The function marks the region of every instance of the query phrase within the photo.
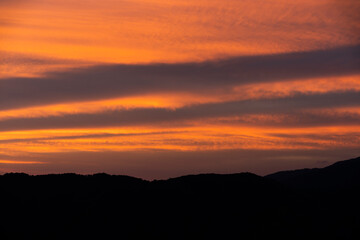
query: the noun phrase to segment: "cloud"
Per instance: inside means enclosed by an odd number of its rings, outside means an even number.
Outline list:
[[[339,114],[315,113],[305,112],[300,111],[289,114],[275,114],[261,115],[263,114],[255,115],[246,115],[238,117],[232,118],[226,118],[216,119],[208,122],[215,124],[230,125],[244,125],[255,126],[259,128],[262,127],[294,128],[313,127],[336,126],[355,126],[359,125],[360,119],[360,115],[355,113]]]
[[[112,111],[107,111],[98,113],[78,114],[71,114],[62,116],[58,116],[27,118],[16,118],[0,121],[0,131],[22,130],[29,129],[71,128],[82,127],[80,128],[107,126],[123,126],[146,125],[166,123],[168,124],[190,120],[206,118],[214,118],[230,116],[237,116],[247,114],[287,114],[294,116],[293,125],[299,126],[304,125],[318,124],[322,125],[346,123],[357,124],[360,120],[358,115],[349,116],[345,114],[334,116],[324,116],[323,112],[318,115],[313,113],[306,114],[300,111],[306,109],[318,109],[336,107],[348,107],[360,105],[360,92],[345,92],[341,93],[332,93],[313,95],[298,95],[293,97],[274,99],[237,101],[231,102],[200,104],[171,110],[163,108],[138,108],[126,110]],[[292,123],[284,123],[286,125]]]
[[[0,64],[3,65],[7,64],[26,65],[36,66],[37,65],[45,65],[58,64],[56,65],[65,64],[75,64],[84,63],[84,62],[76,60],[69,59],[53,58],[48,58],[46,57],[29,54],[11,52],[3,51],[0,50]]]
[[[2,67],[0,71],[0,80],[6,79],[8,77],[26,77],[43,76],[43,72],[48,71],[58,71],[63,70],[75,65],[79,67],[90,66],[96,64],[89,62],[69,59],[59,58],[52,58],[29,54],[10,52],[0,50],[0,64]],[[0,26],[2,20],[0,18]]]
[[[337,141],[341,142],[343,141],[346,143],[352,141],[360,142],[360,137],[359,133],[345,133],[347,134],[341,133],[333,133],[329,132],[331,133],[317,133],[319,134],[311,133],[302,133],[298,134],[288,133],[271,133],[266,135],[271,136],[287,139],[291,139],[296,140],[296,139],[305,138],[310,139],[316,141],[316,140],[329,141]]]
[[[0,143],[10,143],[31,142],[45,141],[60,140],[65,140],[86,139],[100,138],[119,137],[127,137],[157,135],[164,135],[176,133],[184,133],[184,131],[164,131],[160,132],[156,132],[134,133],[121,133],[113,134],[109,133],[91,134],[76,135],[64,136],[51,137],[29,138],[5,139],[0,139]]]
[[[259,56],[247,56],[215,61],[211,61],[199,63],[170,64],[132,65],[107,65],[75,69],[64,72],[53,72],[42,78],[8,78],[0,80],[0,110],[55,103],[101,99],[159,92],[173,92],[177,91],[200,92],[215,90],[224,90],[237,85],[260,82],[283,81],[296,79],[335,76],[347,75],[360,73],[360,45],[356,46],[348,46],[334,49]]]

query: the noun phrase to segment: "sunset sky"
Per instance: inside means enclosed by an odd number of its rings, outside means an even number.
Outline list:
[[[352,0],[104,0],[0,0],[0,173],[18,171],[35,174],[74,172],[85,174],[100,172],[130,175],[147,179],[158,179],[205,172],[230,173],[247,171],[262,175],[285,169],[322,167],[337,161],[360,156],[360,0]]]

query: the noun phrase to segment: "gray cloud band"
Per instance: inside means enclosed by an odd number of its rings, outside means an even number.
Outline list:
[[[0,110],[17,108],[54,103],[91,100],[151,93],[184,91],[191,92],[204,92],[212,90],[224,90],[235,85],[261,82],[282,81],[305,78],[348,75],[360,73],[360,45],[339,48],[335,49],[272,55],[237,57],[237,58],[199,63],[175,64],[131,65],[108,65],[70,70],[66,72],[49,73],[43,78],[12,78],[0,80]]]
[[[237,116],[245,114],[287,114],[294,117],[293,122],[296,126],[318,124],[324,125],[328,124],[347,123],[358,124],[360,119],[358,115],[343,114],[340,116],[334,115],[329,117],[322,114],[307,114],[300,111],[306,109],[317,109],[333,107],[347,107],[360,105],[360,92],[344,92],[342,93],[332,93],[313,95],[300,95],[292,97],[278,99],[254,100],[195,105],[172,110],[160,108],[139,108],[127,110],[110,111],[88,114],[75,114],[60,116],[56,116],[32,118],[17,118],[0,121],[0,131],[35,129],[68,128],[85,127],[120,126],[144,125],[164,123],[170,124],[182,121],[197,119],[233,116]],[[291,125],[291,122],[281,124]]]

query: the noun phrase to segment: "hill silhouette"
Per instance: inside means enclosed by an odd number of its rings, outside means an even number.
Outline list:
[[[147,181],[127,176],[110,175],[103,173],[91,175],[65,174],[56,174],[32,176],[22,173],[10,173],[0,176],[1,205],[0,231],[1,239],[67,239],[71,238],[128,239],[264,239],[270,238],[281,239],[360,239],[360,214],[358,188],[360,181],[360,158],[339,162],[323,169],[309,169],[281,172],[262,177],[250,173],[228,174],[208,174],[192,175],[164,180]]]
[[[324,168],[307,169],[288,171],[284,171],[268,175],[267,178],[273,179],[278,181],[284,184],[289,186],[301,188],[312,189],[324,189],[331,190],[338,189],[351,188],[355,189],[360,188],[360,157],[352,159],[338,162],[336,163]]]

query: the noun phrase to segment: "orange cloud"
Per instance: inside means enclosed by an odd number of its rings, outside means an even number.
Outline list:
[[[343,4],[330,0],[315,1],[307,0],[286,1],[280,0],[264,1],[260,0],[230,1],[185,1],[175,0],[167,2],[154,0],[118,1],[108,0],[79,2],[56,0],[45,1],[31,0],[20,4],[0,6],[3,15],[0,21],[0,51],[32,54],[50,58],[76,59],[84,61],[122,63],[172,62],[201,61],[212,58],[239,55],[251,55],[310,50],[355,44],[359,43],[357,33],[360,29],[359,23],[347,9],[360,10],[360,3],[355,0],[347,1]],[[8,71],[17,72],[13,69]]]
[[[286,149],[327,149],[333,147],[341,148],[358,147],[360,140],[360,126],[339,126],[296,128],[298,127],[278,128],[271,128],[255,126],[241,125],[224,125],[211,123],[199,122],[191,127],[175,128],[168,128],[162,127],[157,129],[145,127],[134,129],[114,128],[110,129],[102,128],[93,129],[53,130],[13,132],[4,132],[2,136],[0,153],[9,153],[10,148],[15,157],[26,153],[68,152],[85,151],[93,151],[97,152],[110,151],[155,150],[200,151],[209,150],[242,149],[275,150]]]
[[[26,161],[9,160],[0,160],[0,164],[42,164],[42,162]]]

